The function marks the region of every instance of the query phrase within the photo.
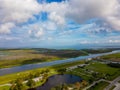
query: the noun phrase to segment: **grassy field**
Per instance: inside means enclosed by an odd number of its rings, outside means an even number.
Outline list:
[[[80,56],[85,55],[86,55],[88,54],[82,51],[76,50],[51,50],[47,49],[49,50],[44,49],[46,50],[42,49],[44,50],[34,49],[27,49],[23,50],[19,49],[21,50],[4,50],[0,51],[0,68],[6,68],[10,67],[23,65],[28,64],[38,63],[43,62],[47,62],[51,61],[64,59],[69,58]]]
[[[119,76],[120,76],[120,68],[118,68],[110,67],[110,66],[103,63],[94,61],[90,61],[85,67],[81,68],[76,68],[70,71],[62,72],[64,73],[71,74],[79,76],[85,80],[89,82],[90,82],[90,80],[94,81],[100,79],[100,78],[104,78],[108,80],[112,80]],[[42,72],[40,71],[48,69],[50,70],[50,74],[47,76],[55,75],[53,74],[57,74],[59,73],[58,70],[65,69],[69,67],[78,65],[83,64],[87,63],[85,62],[87,61],[79,61],[75,62],[67,63],[64,64],[56,65],[48,67],[42,68],[31,70],[26,71],[12,74],[7,75],[3,76],[0,76],[0,85],[4,84],[9,83],[12,81],[16,80],[18,78],[27,77],[30,73],[35,74],[33,73]],[[20,59],[19,55],[23,56],[21,55],[25,56],[28,55],[29,58],[30,56],[30,58],[34,56],[34,55],[38,55],[38,58],[40,54],[41,56],[43,52],[40,53],[40,51],[36,52],[31,50],[15,50],[15,51],[13,50],[8,52],[8,49],[6,54],[6,52],[4,52],[4,55],[11,56],[13,55],[14,56],[16,55],[17,58],[17,54]],[[8,90],[9,87],[7,86],[3,86],[5,87],[0,87],[0,90]],[[54,56],[52,56],[53,52],[50,56],[50,53],[49,54],[48,56],[55,58],[58,58],[58,54]],[[103,84],[101,83],[97,85],[93,88],[97,88],[101,86]],[[8,60],[6,58],[6,61],[9,61],[12,63],[13,60],[8,58]],[[20,63],[21,62],[17,62],[20,60],[16,60],[16,62],[14,65],[18,65],[16,63]],[[104,86],[108,85],[104,83],[103,87],[102,86],[101,90],[102,90],[102,89]],[[45,81],[41,83],[36,84],[39,85],[40,85],[44,83]],[[0,65],[2,65],[2,59],[0,62]],[[100,90],[98,89],[89,89],[92,90]],[[49,57],[48,61],[51,60]],[[38,63],[34,61],[34,62],[31,63]],[[65,52],[68,53],[68,51]],[[28,61],[30,60],[28,59],[27,59]],[[59,51],[62,52],[64,51]],[[59,57],[62,58],[64,57]],[[48,51],[50,52],[52,51]],[[0,53],[1,55],[1,51]],[[13,67],[13,63],[12,65]],[[21,65],[23,64],[19,64]],[[55,51],[54,52],[55,54]],[[25,53],[22,53],[23,52]],[[118,57],[118,54],[117,55]]]
[[[115,53],[117,54],[112,54],[100,57],[103,59],[106,60],[116,61],[120,62],[120,53]]]
[[[13,81],[19,78],[22,78],[23,76],[23,78],[28,76],[31,72],[33,74],[39,72],[40,72],[44,70],[49,69],[50,71],[49,75],[48,76],[48,77],[54,75],[54,74],[58,74],[59,72],[57,70],[65,68],[72,66],[77,65],[84,63],[84,61],[76,61],[78,62],[74,62],[65,64],[56,65],[49,67],[36,69],[22,72],[11,74],[3,76],[0,76],[0,85],[1,85],[12,82]],[[9,90],[9,86],[0,86],[0,90]],[[46,80],[45,81],[41,83],[42,82],[38,82],[36,86],[39,86],[43,84]]]
[[[93,80],[101,78],[104,78],[106,75],[106,79],[111,80],[115,79],[116,77],[120,76],[120,68],[114,68],[102,63],[96,62],[91,62],[91,63],[83,68],[79,68],[73,69],[74,70],[67,72],[70,74],[78,75],[79,76],[88,81],[88,80],[92,79]],[[96,77],[95,79],[93,74],[97,74],[96,75],[95,77]]]
[[[51,49],[38,48],[34,49],[0,49],[0,68],[6,68],[10,67],[23,65],[28,64],[38,63],[43,62],[47,62],[57,60],[61,60],[63,59],[76,57],[81,56],[87,55],[91,53],[92,54],[96,53],[100,53],[109,52],[113,50],[111,49],[101,49],[95,50],[89,49],[77,50],[65,49],[61,50]]]
[[[78,68],[74,69],[71,71],[64,72],[64,73],[71,74],[79,76],[85,80],[89,82],[89,80],[94,78],[96,77],[93,77],[90,71],[94,71],[92,73],[94,72],[105,73],[105,74],[108,73],[112,76],[108,77],[112,79],[111,80],[115,78],[120,75],[120,73],[116,74],[116,71],[117,73],[119,69],[120,70],[119,68],[116,68],[110,67],[104,64],[97,62],[90,62],[90,63],[89,65],[84,67],[85,68]],[[21,78],[26,76],[27,78],[27,75],[31,74],[29,73],[35,74],[33,73],[41,72],[43,70],[49,69],[50,71],[50,72],[49,76],[59,73],[58,70],[63,69],[65,69],[72,66],[83,64],[86,62],[84,61],[79,61],[75,62],[69,63],[64,64],[56,65],[49,67],[37,69],[26,71],[13,74],[2,76],[0,76],[0,85],[4,84],[9,83],[12,81],[16,80],[17,78]],[[9,90],[4,88],[9,88],[7,87],[0,87],[0,90]],[[39,87],[42,83],[38,83]],[[87,72],[86,70],[87,68]]]
[[[103,81],[99,83],[87,90],[104,90],[105,87],[109,85],[109,83],[105,82],[103,82]]]
[[[94,62],[90,63],[87,67],[86,65],[85,69],[89,69],[94,71],[102,73],[107,74],[107,73],[111,75],[119,71],[120,69],[118,68],[114,68],[102,63],[97,62]]]
[[[11,82],[11,81],[16,79],[20,77],[24,77],[26,74],[26,76],[31,73],[34,73],[39,72],[46,69],[52,70],[52,72],[57,70],[60,69],[65,68],[76,65],[84,63],[84,61],[81,61],[77,62],[69,63],[65,64],[55,65],[50,67],[42,68],[31,70],[26,71],[12,74],[1,76],[0,77],[0,84],[3,84]]]
[[[110,75],[106,78],[109,80],[112,80],[119,76],[120,76],[120,68],[114,68],[102,63],[96,62],[92,62],[91,64],[85,67],[85,69],[91,70],[95,72],[97,72],[104,76],[106,75]]]

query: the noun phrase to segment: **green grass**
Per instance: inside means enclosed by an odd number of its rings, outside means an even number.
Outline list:
[[[89,90],[104,90],[105,87],[109,85],[109,83],[101,81],[101,82],[88,89]]]
[[[1,76],[0,77],[0,84],[3,84],[11,82],[11,81],[16,79],[20,77],[24,77],[26,74],[26,76],[30,74],[31,73],[39,72],[46,69],[52,70],[52,72],[53,72],[59,69],[65,68],[76,65],[83,63],[85,62],[83,61],[76,61],[78,62],[73,62],[65,64],[61,64],[48,67],[35,69],[21,72],[7,75]]]
[[[8,83],[9,83],[16,80],[16,79],[20,78],[24,77],[22,78],[29,76],[29,75],[31,72],[34,76],[34,73],[39,72],[43,70],[49,69],[50,71],[47,77],[46,76],[46,80],[45,78],[42,82],[40,81],[36,83],[35,87],[39,86],[45,83],[48,77],[53,76],[51,75],[60,74],[58,72],[53,69],[49,67],[50,68],[46,67],[48,68],[43,68],[39,69],[31,70],[23,72],[12,74],[4,76],[1,76],[0,79],[0,85],[2,85]],[[9,90],[10,86],[0,86],[0,90],[5,90],[3,89],[8,90]]]
[[[116,58],[120,58],[120,53],[117,53],[113,54],[102,56],[103,58],[107,59]]]
[[[2,86],[1,88],[0,86],[0,90],[9,90],[10,87],[8,86]]]
[[[55,49],[51,50],[47,49],[43,50],[35,49],[25,49],[27,50],[22,49],[18,50],[20,49],[16,50],[17,49],[13,50],[0,50],[0,53],[4,56],[0,56],[0,68],[7,68],[17,66],[28,64],[39,63],[43,62],[47,62],[57,60],[61,60],[65,59],[70,58],[81,56],[88,55],[88,53],[78,50],[53,50]]]
[[[114,68],[109,66],[108,65],[97,62],[92,62],[92,63],[84,68],[92,70],[94,71],[102,73],[106,73],[113,74],[119,70],[118,68]]]
[[[105,60],[118,61],[120,62],[120,53],[117,53],[113,54],[107,55],[100,57]]]
[[[98,78],[103,78],[106,76],[103,76],[109,74],[109,77],[108,75],[106,79],[111,80],[115,79],[116,77],[120,76],[120,68],[115,68],[108,66],[108,65],[97,62],[91,62],[91,63],[83,68],[78,68],[71,70],[73,71],[69,71],[66,73],[71,74],[77,75],[88,81],[91,79],[94,81],[95,80],[100,79]],[[97,77],[95,77],[91,74],[93,73],[97,73],[95,72],[99,73],[97,75]]]
[[[105,74],[109,74],[111,75],[109,79],[112,80],[117,77],[120,76],[119,68],[115,68],[108,66],[108,65],[97,62],[92,62],[87,66],[86,66],[83,68],[77,68],[71,71],[65,72],[63,73],[71,74],[79,76],[85,80],[90,81],[88,80],[93,78],[93,77],[90,72],[87,72],[86,69],[94,72],[97,72]],[[48,67],[42,68],[31,70],[26,71],[12,74],[7,75],[3,76],[0,76],[0,85],[3,84],[5,84],[15,80],[18,78],[21,78],[30,74],[30,73],[34,74],[33,73],[39,72],[46,69],[49,69],[51,73],[47,76],[50,76],[58,73],[57,70],[67,68],[71,66],[79,65],[85,63],[85,61],[78,61],[76,62],[71,62],[69,63],[56,65]],[[40,82],[39,81],[37,85],[41,85],[43,82],[42,83]],[[2,90],[1,88],[0,90]]]
[[[66,58],[54,57],[46,57],[48,56],[41,58],[28,59],[24,59],[12,60],[0,60],[0,68],[8,68],[16,66],[19,66],[27,64],[32,64],[36,63],[47,62],[57,60],[65,59]]]
[[[73,62],[65,64],[61,64],[48,67],[42,68],[31,70],[26,71],[12,74],[7,75],[3,76],[0,76],[0,85],[4,84],[9,83],[12,81],[17,80],[15,79],[21,78],[27,76],[31,73],[33,74],[37,72],[39,72],[43,70],[49,69],[50,70],[50,74],[49,72],[48,77],[52,76],[53,75],[58,74],[57,70],[60,69],[65,68],[76,65],[84,63],[84,61],[76,61],[78,62]],[[0,87],[0,90],[5,90],[3,89],[8,90],[9,90],[9,86],[2,86],[4,87]],[[44,82],[37,82],[37,85],[35,86],[39,86],[46,82],[46,80],[42,81]]]
[[[112,80],[117,77],[120,76],[120,68],[115,68],[108,66],[108,65],[97,62],[92,62],[91,64],[85,67],[85,69],[92,70],[96,72],[98,72],[104,74],[109,74],[111,76],[107,79]]]

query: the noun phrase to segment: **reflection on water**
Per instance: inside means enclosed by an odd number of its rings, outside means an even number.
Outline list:
[[[46,83],[41,86],[37,87],[36,90],[49,90],[53,87],[64,84],[72,84],[76,82],[80,82],[83,80],[79,77],[74,75],[64,74],[62,75],[56,75],[52,76],[48,79]]]

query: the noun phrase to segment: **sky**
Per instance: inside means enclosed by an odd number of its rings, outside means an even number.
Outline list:
[[[78,47],[85,46],[92,46],[90,45],[99,46],[119,46],[120,44],[120,0],[0,0],[0,47],[14,48],[19,47],[41,47],[50,48],[65,47],[80,46]]]

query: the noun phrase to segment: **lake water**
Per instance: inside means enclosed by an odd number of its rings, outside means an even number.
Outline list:
[[[48,79],[44,85],[43,83],[43,85],[36,88],[36,90],[51,90],[51,88],[59,85],[66,84],[73,84],[77,82],[81,82],[83,80],[79,77],[74,75],[64,74],[62,75],[54,75],[48,78]]]
[[[83,60],[90,58],[94,58],[100,56],[107,55],[115,53],[120,52],[120,50],[116,50],[116,51],[109,52],[107,53],[95,54],[91,54],[87,56],[82,56],[74,58],[67,59],[63,60],[59,60],[55,61],[47,62],[35,64],[31,64],[19,66],[14,67],[10,68],[6,68],[0,69],[0,76],[13,73],[19,72],[23,71],[28,70],[39,68],[43,68],[43,67],[55,65],[60,64],[71,62]]]

